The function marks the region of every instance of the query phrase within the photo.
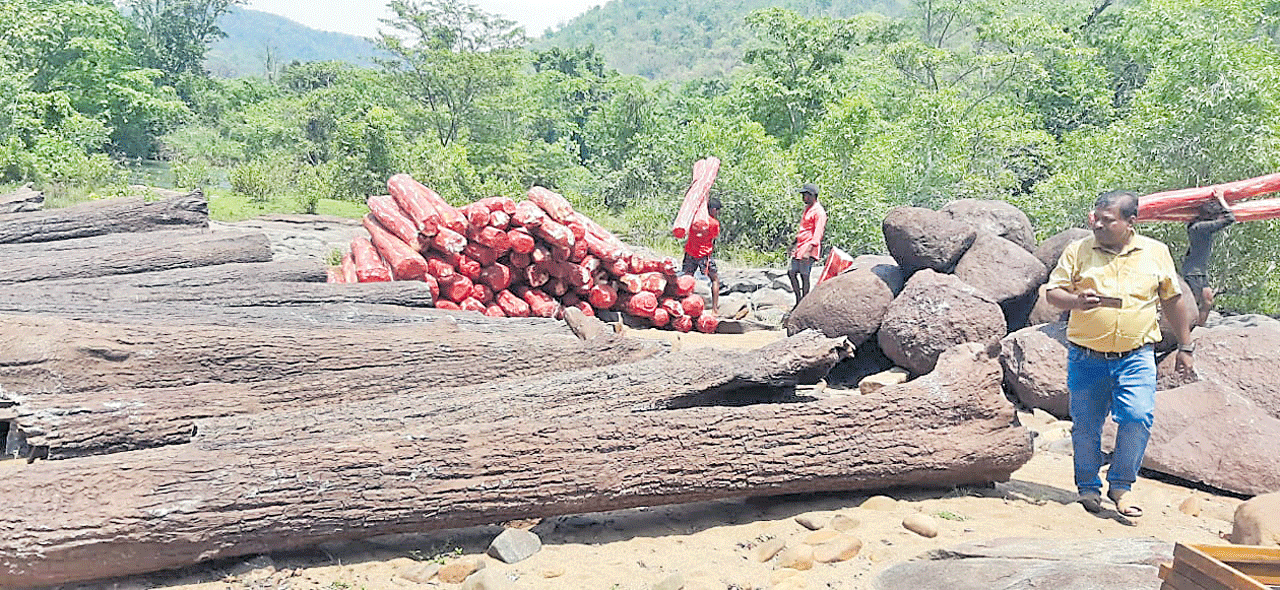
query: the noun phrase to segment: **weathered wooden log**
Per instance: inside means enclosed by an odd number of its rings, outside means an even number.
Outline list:
[[[22,213],[42,210],[44,199],[43,192],[31,189],[31,182],[21,187],[8,193],[0,194],[0,220],[6,219],[2,214]]]
[[[229,307],[270,306],[284,307],[310,304],[361,303],[419,307],[431,307],[434,301],[427,283],[415,281],[345,284],[262,281],[217,284],[198,287],[141,287],[112,285],[109,281],[90,281],[68,286],[65,281],[37,281],[0,287],[0,313],[46,313],[60,316],[65,309],[79,309],[86,305],[124,306],[148,303],[179,304],[198,304]]]
[[[194,288],[231,283],[266,282],[326,282],[326,267],[319,262],[306,260],[286,260],[280,261],[223,264],[100,277],[48,280],[15,288],[50,287],[68,290],[97,288],[102,285],[138,287],[143,288],[159,287],[180,288]]]
[[[266,262],[273,258],[270,243],[265,234],[216,234],[201,230],[177,230],[111,235],[50,242],[0,245],[0,259],[4,265],[4,272],[0,274],[0,285],[42,280],[86,278],[235,263]]]
[[[550,339],[537,351],[545,363],[526,367],[520,374],[492,375],[495,379],[521,376],[522,383],[499,380],[478,384],[490,375],[437,374],[435,365],[386,366],[342,373],[340,377],[324,374],[255,383],[208,383],[184,387],[113,389],[65,394],[9,395],[11,407],[0,410],[0,416],[39,454],[58,459],[185,443],[197,432],[237,430],[236,443],[275,438],[280,429],[305,433],[318,426],[322,437],[346,436],[361,432],[394,430],[427,420],[443,424],[505,420],[535,414],[550,422],[586,411],[646,411],[698,405],[740,404],[787,400],[798,381],[812,382],[848,353],[843,340],[826,339],[813,331],[753,351],[731,352],[703,349],[642,359],[644,354],[655,354],[659,345],[606,334],[576,346],[564,339]],[[201,419],[232,415],[227,421]]]
[[[208,204],[202,192],[198,190],[189,194],[149,203],[142,196],[89,202],[69,207],[0,217],[0,244],[55,241],[104,235],[114,233],[147,232],[185,227],[204,228],[208,226]]]
[[[432,379],[446,383],[471,383],[586,367],[616,364],[650,356],[660,350],[650,342],[627,340],[613,348],[593,346],[578,339],[559,321],[548,325],[507,320],[503,333],[469,331],[448,320],[377,330],[319,328],[263,329],[199,326],[144,326],[85,323],[51,318],[0,315],[0,386],[11,395],[27,393],[65,394],[104,388],[151,388],[184,386],[205,383],[247,383],[294,379],[308,375],[326,375],[336,380],[359,371],[378,368],[399,369],[406,383]]]
[[[832,398],[796,403],[693,407],[648,411],[584,412],[551,423],[538,417],[452,425],[422,420],[402,430],[328,438],[288,433],[272,442],[233,448],[209,445],[220,435],[199,434],[191,444],[117,455],[37,463],[10,470],[0,482],[0,495],[13,499],[0,514],[0,587],[48,585],[183,566],[202,560],[294,548],[330,540],[641,506],[787,493],[874,489],[903,485],[952,486],[1004,480],[1031,456],[1030,435],[1016,423],[1013,407],[1000,392],[1000,366],[976,345],[962,345],[939,360],[941,371],[873,395]]]

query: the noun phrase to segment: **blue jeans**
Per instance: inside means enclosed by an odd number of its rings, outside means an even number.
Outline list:
[[[1118,427],[1114,450],[1107,476],[1109,489],[1129,491],[1136,479],[1147,445],[1153,420],[1156,385],[1156,369],[1153,346],[1147,345],[1119,359],[1106,359],[1093,356],[1079,346],[1071,345],[1069,349],[1067,385],[1070,393],[1070,410],[1073,422],[1072,435],[1074,458],[1074,477],[1079,493],[1083,495],[1100,495],[1102,485],[1098,475],[1104,459],[1101,449],[1101,433],[1103,424],[1109,413],[1113,415]]]

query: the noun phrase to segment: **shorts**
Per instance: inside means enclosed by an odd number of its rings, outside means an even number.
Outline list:
[[[810,273],[814,259],[806,257],[801,259],[796,258],[792,258],[790,264],[790,272],[797,273],[806,274]]]
[[[719,271],[712,256],[708,256],[703,258],[695,258],[685,252],[683,262],[683,274],[691,275],[700,270],[710,278]]]
[[[1195,299],[1198,307],[1203,307],[1205,303],[1203,294],[1204,288],[1208,286],[1208,282],[1207,275],[1203,274],[1188,274],[1183,277],[1190,288]]]

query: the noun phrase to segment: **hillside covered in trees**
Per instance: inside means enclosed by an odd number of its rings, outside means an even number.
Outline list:
[[[293,62],[334,61],[369,67],[374,65],[375,46],[369,40],[358,36],[312,29],[277,15],[238,7],[234,7],[218,19],[218,25],[227,36],[212,43],[204,65],[213,76],[225,78],[274,75],[283,65]]]
[[[130,0],[128,17],[107,0],[10,0],[0,5],[0,183],[32,182],[53,194],[109,195],[123,191],[122,161],[163,159],[180,187],[205,186],[215,195],[211,208],[237,199],[259,210],[316,211],[319,203],[346,202],[357,208],[395,173],[410,173],[457,204],[496,194],[519,195],[536,183],[554,189],[631,241],[678,253],[668,229],[697,159],[714,154],[724,162],[713,192],[724,204],[718,257],[752,263],[781,262],[801,207],[794,191],[801,182],[817,182],[829,216],[828,243],[854,254],[884,251],[880,222],[895,205],[937,206],[957,198],[1001,199],[1029,213],[1041,238],[1081,222],[1097,193],[1124,187],[1141,193],[1224,182],[1280,171],[1280,4],[1273,0],[909,0],[898,14],[859,11],[847,18],[764,6],[742,16],[740,66],[712,74],[690,73],[683,82],[655,81],[610,67],[605,46],[535,46],[512,22],[459,0],[391,0],[393,21],[376,44],[388,59],[366,68],[331,61],[283,63],[273,77],[211,77],[202,61],[223,32],[216,24],[237,0]],[[1274,222],[1249,222],[1226,230],[1212,273],[1228,310],[1280,313],[1280,236]],[[1142,229],[1170,243],[1175,254],[1186,244],[1180,224],[1153,224]]]

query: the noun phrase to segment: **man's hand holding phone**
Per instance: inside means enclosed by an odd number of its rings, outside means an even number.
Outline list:
[[[1090,288],[1077,293],[1077,297],[1079,301],[1079,308],[1083,310],[1089,310],[1101,307],[1121,308],[1123,303],[1122,298],[1105,296],[1099,294]]]

